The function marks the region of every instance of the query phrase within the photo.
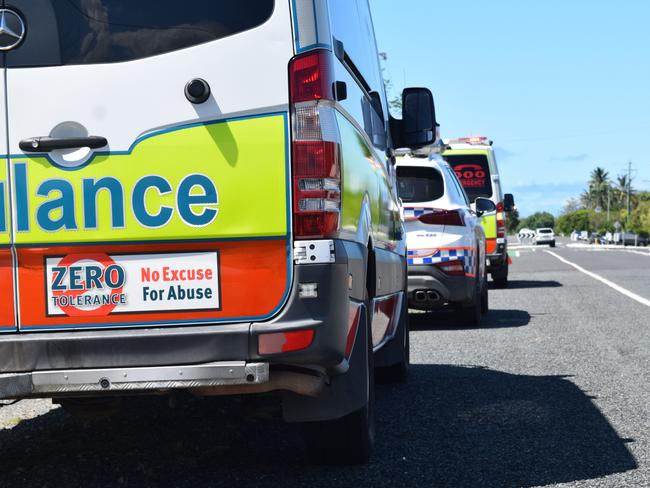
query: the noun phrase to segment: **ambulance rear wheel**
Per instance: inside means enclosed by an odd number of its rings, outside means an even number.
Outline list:
[[[508,274],[509,270],[508,259],[507,255],[504,257],[505,261],[500,269],[496,271],[491,273],[495,288],[503,289],[508,287]]]

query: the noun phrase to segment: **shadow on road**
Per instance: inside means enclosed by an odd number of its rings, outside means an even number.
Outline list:
[[[607,420],[584,392],[566,378],[515,375],[474,367],[439,365],[414,365],[410,383],[398,387],[380,386],[377,393],[377,450],[371,466],[334,468],[311,466],[306,462],[296,427],[284,425],[277,417],[251,420],[238,413],[244,405],[224,407],[224,400],[197,400],[171,412],[152,400],[134,401],[130,408],[108,421],[86,425],[65,415],[60,409],[0,432],[2,464],[0,486],[103,486],[128,487],[161,486],[188,487],[226,486],[323,487],[339,486],[460,487],[527,487],[596,478],[637,468],[635,460]]]
[[[442,310],[444,311],[421,313],[411,313],[409,316],[410,326],[411,330],[465,330],[477,327],[471,327],[461,322],[451,310]],[[480,328],[485,329],[512,328],[526,326],[530,321],[531,315],[525,310],[494,309],[489,311],[487,315],[483,317]]]
[[[560,282],[552,280],[545,281],[541,280],[508,280],[508,289],[519,289],[542,288],[554,288],[563,286]],[[490,289],[494,288],[493,284],[494,283],[490,282]]]

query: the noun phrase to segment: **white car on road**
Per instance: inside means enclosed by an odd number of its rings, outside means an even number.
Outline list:
[[[534,241],[536,245],[548,245],[551,247],[555,247],[555,235],[553,229],[549,228],[536,228],[535,234]]]
[[[496,211],[495,204],[488,199],[479,198],[471,205],[453,170],[439,155],[435,153],[425,158],[405,156],[397,159],[398,193],[403,203],[408,252],[408,290],[410,307],[425,310],[434,310],[448,305],[456,309],[462,322],[469,325],[479,325],[482,315],[488,311],[488,291],[486,269],[486,239],[480,220],[481,215]]]

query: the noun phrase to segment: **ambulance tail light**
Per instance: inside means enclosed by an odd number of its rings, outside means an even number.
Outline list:
[[[497,234],[497,238],[505,238],[505,227],[504,210],[504,206],[503,202],[499,202],[496,206],[496,218]]]
[[[440,262],[435,264],[435,266],[442,270],[446,274],[452,276],[464,276],[465,274],[464,262],[461,260],[452,260],[454,261]]]
[[[458,210],[434,210],[433,212],[425,213],[418,217],[419,221],[425,224],[449,226],[464,226],[465,224],[462,213]]]
[[[334,105],[334,74],[332,53],[324,50],[316,50],[294,57],[290,64],[290,96],[292,108],[292,167],[294,236],[298,239],[308,239],[333,237],[339,229],[341,202],[341,167],[340,138]]]
[[[258,353],[261,355],[267,355],[291,352],[307,349],[313,343],[315,332],[313,329],[306,329],[306,330],[287,332],[272,333],[260,334],[258,338]]]
[[[293,58],[290,64],[291,103],[309,102],[317,100],[333,100],[334,80],[334,70],[332,56],[331,52],[324,50],[315,50]]]

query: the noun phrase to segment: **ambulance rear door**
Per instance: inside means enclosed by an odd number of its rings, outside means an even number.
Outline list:
[[[14,273],[20,331],[178,325],[261,320],[273,316],[285,302],[291,280],[288,129],[288,98],[287,65],[293,54],[290,6],[287,1],[251,0],[245,2],[190,0],[7,0],[4,7],[23,22],[21,42],[5,53],[7,108],[8,157],[2,188],[12,213],[0,249],[1,272],[6,274],[10,243],[16,258]],[[2,316],[2,323],[11,326],[12,321]]]

